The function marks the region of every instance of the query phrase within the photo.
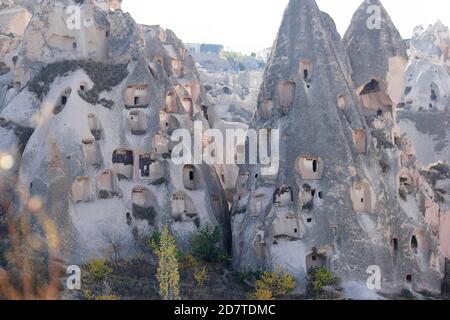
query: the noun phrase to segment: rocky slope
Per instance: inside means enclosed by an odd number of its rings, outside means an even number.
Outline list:
[[[339,275],[347,288],[359,283],[364,291],[369,266],[379,266],[382,273],[382,290],[386,292],[398,292],[405,288],[438,292],[443,274],[443,257],[438,249],[437,238],[424,219],[420,204],[414,200],[422,190],[429,201],[434,201],[431,189],[418,173],[420,183],[411,188],[411,195],[401,199],[399,189],[402,185],[411,183],[400,160],[402,156],[414,163],[413,155],[406,146],[399,148],[392,134],[395,114],[395,100],[398,94],[398,74],[389,75],[400,69],[399,63],[405,55],[401,39],[390,41],[398,33],[382,8],[382,29],[373,31],[361,30],[360,21],[367,17],[366,6],[371,4],[382,5],[377,1],[366,1],[356,13],[345,39],[346,49],[330,17],[319,10],[314,0],[291,0],[285,13],[265,74],[258,102],[257,116],[253,124],[255,128],[279,129],[280,143],[280,170],[274,175],[264,165],[242,167],[232,210],[233,261],[236,268],[275,268],[279,265],[294,274],[303,289],[308,270],[312,267],[327,266]],[[358,57],[374,59],[379,62],[371,67],[364,61],[352,59],[353,46],[368,54]],[[358,37],[365,37],[364,32],[370,33],[368,42],[359,42]]]
[[[450,39],[448,29],[439,20],[436,24],[427,28],[417,27],[411,40],[410,58],[407,67],[401,108],[398,113],[398,123],[402,131],[406,133],[415,141],[417,156],[419,160],[424,166],[442,160],[448,161],[450,157],[450,149],[448,145],[448,137],[449,133],[446,129],[449,123],[450,87],[450,61],[449,57]]]
[[[124,283],[123,270],[139,270],[133,263],[144,239],[164,225],[169,225],[182,251],[188,250],[192,234],[204,226],[221,226],[224,248],[231,249],[233,268],[239,272],[283,269],[294,275],[298,283],[296,294],[305,294],[308,270],[315,267],[327,267],[342,279],[346,298],[379,297],[365,286],[370,270],[381,271],[381,294],[395,295],[405,290],[439,294],[445,271],[444,260],[450,257],[449,218],[450,171],[448,160],[446,121],[449,88],[448,31],[440,22],[426,30],[417,29],[411,44],[409,63],[405,43],[379,0],[364,0],[342,40],[331,17],[320,10],[314,0],[290,0],[262,78],[252,73],[236,75],[199,73],[191,54],[173,32],[157,26],[140,25],[120,9],[121,0],[44,0],[40,1],[10,0],[0,2],[0,254],[11,248],[37,261],[53,259],[63,266],[87,262],[94,256],[131,259],[113,275]],[[226,136],[227,129],[267,131],[269,143],[260,135],[258,164],[203,164],[192,161],[176,164],[191,152],[220,154],[213,136],[204,137],[199,133],[210,128]],[[254,150],[250,142],[224,147],[224,153]],[[369,28],[370,6],[378,7],[380,22]],[[222,289],[232,275],[228,271],[210,283]],[[0,264],[21,261],[22,254]],[[215,265],[214,274],[221,275],[221,266]],[[266,143],[270,151],[263,155]]]
[[[207,101],[193,60],[181,42],[170,30],[135,23],[129,14],[122,12],[117,1],[68,1],[45,1],[33,12],[27,11],[26,17],[33,16],[16,38],[22,38],[14,48],[8,47],[2,54],[2,60],[7,62],[9,70],[2,77],[6,92],[2,105],[1,147],[14,157],[16,166],[3,173],[12,179],[18,175],[15,187],[2,179],[2,187],[12,189],[4,203],[4,213],[11,217],[38,215],[41,219],[31,222],[31,228],[37,232],[44,226],[44,232],[40,234],[54,240],[53,253],[68,264],[85,261],[94,254],[101,255],[110,247],[119,247],[123,256],[131,256],[141,237],[150,235],[162,225],[169,224],[181,247],[188,248],[190,235],[204,225],[220,225],[227,239],[228,216],[225,195],[215,170],[207,165],[176,165],[169,159],[181,156],[173,151],[178,143],[169,139],[175,129],[185,129],[193,138],[193,121],[198,121],[208,128]],[[69,4],[79,10],[81,21],[78,28],[67,11]],[[31,131],[20,151],[18,128],[25,128]],[[10,10],[27,10],[17,6],[1,12],[7,16]],[[49,234],[45,226],[49,226],[58,233]],[[13,54],[15,58],[9,63],[8,57]]]

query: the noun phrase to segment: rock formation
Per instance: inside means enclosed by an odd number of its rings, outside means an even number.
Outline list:
[[[450,182],[448,174],[448,162],[450,158],[450,149],[448,145],[449,132],[448,127],[450,120],[449,114],[450,70],[450,61],[449,56],[450,40],[448,28],[439,21],[425,29],[421,27],[417,27],[410,42],[410,57],[405,73],[405,81],[403,95],[397,111],[397,118],[398,132],[407,135],[414,147],[414,151],[419,162],[425,166],[424,174],[434,191],[436,201],[440,204],[438,209],[435,203],[425,202],[426,217],[434,230],[439,230],[440,247],[446,258],[450,260],[450,240],[448,236],[450,213],[450,200],[448,196],[450,189]]]
[[[9,243],[3,241],[8,220],[25,238],[26,247],[67,264],[84,263],[94,255],[132,257],[146,238],[167,224],[182,250],[188,250],[190,237],[203,226],[220,226],[224,235],[223,248],[232,247],[232,264],[237,271],[283,269],[296,277],[298,294],[304,292],[309,269],[325,266],[342,278],[346,297],[357,297],[367,289],[368,272],[381,271],[381,293],[396,294],[405,289],[418,292],[440,293],[444,270],[444,258],[450,258],[450,239],[447,231],[450,225],[450,167],[448,161],[447,131],[449,97],[449,31],[440,22],[426,30],[417,29],[411,42],[409,64],[406,45],[379,0],[365,0],[354,15],[350,26],[342,40],[331,17],[320,10],[314,0],[290,0],[260,85],[257,73],[230,75],[204,72],[201,77],[190,53],[172,31],[156,26],[140,25],[121,9],[121,0],[9,0],[0,2],[0,254]],[[238,129],[248,135],[248,141],[224,146],[224,154],[247,151],[248,160],[259,150],[258,164],[222,164],[180,160],[190,155],[220,153],[214,136],[203,136],[203,131],[211,128],[225,136],[228,129]],[[252,149],[253,133],[260,131],[258,150]]]
[[[37,232],[42,224],[53,223],[59,235],[60,258],[70,264],[85,261],[94,254],[101,255],[108,246],[115,245],[120,246],[123,256],[132,255],[141,238],[150,235],[162,225],[169,224],[181,247],[188,247],[190,237],[198,228],[209,225],[221,225],[227,242],[229,224],[225,194],[213,167],[201,164],[176,165],[171,159],[180,156],[172,153],[179,142],[171,140],[171,133],[177,129],[185,129],[195,139],[193,121],[201,122],[206,130],[209,126],[207,100],[192,58],[175,34],[158,26],[138,25],[129,14],[120,11],[120,1],[43,1],[23,28],[16,33],[24,39],[2,51],[2,61],[7,61],[8,69],[2,78],[15,85],[7,87],[1,108],[1,150],[9,152],[15,158],[15,167],[6,173],[13,177],[18,174],[16,185],[11,187],[8,215],[12,217],[20,217],[35,213],[47,218],[31,224]],[[31,131],[26,139],[19,134],[22,127]],[[14,63],[9,63],[8,57],[14,54]]]
[[[415,143],[418,160],[424,165],[432,164],[440,160],[450,161],[450,148],[448,144],[449,133],[448,126],[450,120],[449,115],[450,95],[450,64],[449,53],[450,43],[449,30],[440,21],[426,29],[422,27],[417,27],[410,42],[410,59],[406,70],[404,92],[401,107],[398,113],[398,125]]]
[[[240,270],[282,267],[294,274],[304,289],[306,273],[311,267],[327,266],[343,278],[345,288],[355,282],[365,288],[368,266],[378,266],[382,274],[382,291],[398,292],[405,288],[439,292],[443,269],[443,259],[437,247],[437,239],[424,220],[420,205],[414,199],[419,191],[411,187],[412,196],[403,201],[398,193],[402,183],[410,183],[400,161],[401,154],[414,156],[411,151],[399,151],[392,134],[398,88],[400,63],[405,59],[403,41],[394,41],[390,35],[398,34],[378,1],[366,1],[355,15],[345,38],[349,57],[330,17],[319,10],[314,0],[291,0],[286,11],[268,63],[258,101],[257,114],[252,127],[278,129],[280,138],[280,167],[278,173],[267,172],[265,165],[242,166],[232,211],[233,255],[234,266]],[[357,26],[364,20],[365,6],[375,4],[380,6],[383,19],[380,30],[373,31],[368,44],[358,44],[359,33],[371,33]],[[352,59],[353,46],[360,47],[363,61]],[[367,64],[367,58],[379,61],[372,66]],[[371,47],[378,44],[377,51],[371,51]],[[426,181],[419,184],[425,189]]]
[[[438,240],[438,248],[445,257],[449,258],[448,222],[448,200],[446,194],[448,188],[448,164],[439,162],[423,170],[421,161],[424,157],[424,151],[418,152],[419,147],[416,132],[409,130],[409,126],[403,126],[404,122],[398,120],[409,107],[405,107],[405,94],[411,90],[403,88],[409,86],[408,82],[422,75],[418,73],[406,75],[411,67],[405,64],[405,44],[381,3],[377,1],[365,1],[356,12],[349,29],[345,35],[344,40],[353,68],[353,78],[363,82],[373,81],[377,79],[381,80],[380,91],[367,94],[361,91],[361,82],[355,84],[360,96],[364,113],[369,125],[375,130],[385,130],[388,136],[393,136],[393,142],[400,151],[400,168],[398,176],[400,203],[407,214],[411,212],[410,201],[415,202],[423,216],[425,222],[432,233]],[[366,103],[377,94],[379,101],[389,101],[393,111],[388,116],[382,114],[378,116],[376,121],[367,117],[368,107]],[[367,22],[368,15],[375,6],[380,18],[377,25],[372,28]],[[424,43],[420,44],[413,38],[409,61],[414,60],[420,55],[414,46],[423,47]],[[430,150],[431,154],[442,160],[436,152]],[[423,83],[419,83],[416,88],[424,88]],[[445,41],[441,40],[439,44],[445,47]],[[362,91],[367,91],[367,84]],[[443,30],[441,24],[438,30]]]

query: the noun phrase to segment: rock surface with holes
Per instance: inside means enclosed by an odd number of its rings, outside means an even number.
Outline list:
[[[450,121],[450,61],[449,57],[450,49],[450,42],[449,29],[439,21],[425,29],[421,26],[416,28],[413,37],[410,42],[410,59],[406,70],[404,90],[401,108],[398,112],[398,125],[415,143],[418,160],[424,165],[432,164],[440,160],[450,161],[449,132],[448,128]]]
[[[233,265],[240,270],[275,269],[279,266],[293,274],[298,281],[300,291],[306,287],[306,274],[311,267],[326,266],[342,278],[345,286],[357,282],[364,288],[368,276],[366,272],[369,266],[379,266],[382,273],[382,291],[392,293],[408,289],[439,292],[443,273],[443,258],[438,248],[437,238],[424,218],[418,198],[436,206],[431,188],[415,167],[414,147],[405,140],[403,149],[394,144],[394,113],[389,74],[400,67],[395,62],[406,58],[403,42],[382,6],[382,30],[366,31],[367,5],[380,5],[379,1],[367,0],[356,13],[345,39],[354,42],[345,48],[330,17],[319,10],[314,0],[291,0],[288,5],[265,73],[253,127],[258,129],[269,128],[279,130],[280,154],[267,155],[275,167],[279,159],[279,171],[275,174],[264,165],[242,166],[232,209]],[[400,171],[405,163],[410,163],[415,176],[413,192],[402,201],[399,196]],[[368,99],[370,106],[364,105],[364,99],[358,95],[375,92],[376,99]],[[354,56],[352,46],[359,47],[358,55]],[[378,61],[372,67],[369,61]],[[396,80],[403,74],[395,74]]]
[[[59,257],[69,265],[86,261],[94,255],[101,256],[112,246],[120,246],[122,257],[132,256],[143,238],[168,223],[181,248],[187,249],[191,235],[201,227],[221,225],[224,236],[224,247],[229,239],[227,205],[224,191],[214,168],[201,164],[186,168],[171,161],[171,154],[178,142],[170,141],[170,133],[177,129],[187,129],[188,135],[193,134],[193,121],[198,120],[206,130],[209,125],[203,106],[208,104],[194,61],[175,34],[158,26],[138,25],[129,15],[120,10],[120,1],[44,1],[35,10],[23,33],[23,38],[17,51],[17,63],[10,65],[9,79],[18,85],[14,88],[9,88],[1,108],[0,147],[15,156],[16,164],[12,171],[10,202],[2,201],[2,208],[9,208],[11,216],[24,217],[32,213],[28,204],[31,199],[40,199],[41,213],[51,220],[58,231],[60,248]],[[79,6],[83,19],[80,29],[73,30],[66,22],[71,14],[66,12],[69,5]],[[21,128],[30,128],[32,136],[19,135]],[[173,98],[171,111],[166,103],[169,93]]]

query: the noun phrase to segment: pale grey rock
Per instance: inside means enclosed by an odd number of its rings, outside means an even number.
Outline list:
[[[389,58],[396,57],[407,59],[406,48],[405,44],[399,32],[394,25],[389,15],[379,0],[365,0],[357,10],[352,19],[350,26],[343,38],[348,54],[350,58],[353,71],[352,78],[355,85],[358,88],[368,83],[374,78],[385,81],[389,70]],[[380,13],[380,20],[375,22],[372,18],[376,12]],[[379,11],[374,11],[373,7],[377,7]]]
[[[443,258],[437,248],[437,240],[430,230],[420,210],[414,192],[403,201],[399,198],[400,153],[394,143],[391,133],[393,126],[392,109],[387,108],[380,114],[377,109],[363,111],[350,78],[349,70],[363,85],[371,72],[356,64],[349,65],[349,59],[329,17],[321,13],[314,0],[290,0],[267,66],[258,102],[257,115],[253,124],[254,129],[274,128],[280,129],[280,169],[276,175],[268,175],[267,169],[263,165],[242,167],[232,209],[233,265],[240,270],[274,268],[278,266],[292,273],[298,281],[300,292],[306,288],[306,273],[311,266],[326,266],[343,279],[344,283],[366,285],[368,266],[379,266],[382,273],[382,292],[400,292],[403,288],[439,292],[443,273]],[[387,69],[380,69],[378,76],[385,80]],[[416,241],[427,245],[416,250]],[[416,189],[426,188],[427,184],[423,181]],[[384,55],[373,59],[384,59],[392,55]],[[376,40],[374,35],[374,44],[384,40]],[[374,121],[382,125],[373,126]]]
[[[109,257],[106,252],[111,245],[119,246],[121,257],[132,256],[141,245],[142,237],[150,235],[164,225],[169,225],[181,248],[187,251],[190,237],[201,227],[219,225],[223,231],[225,248],[230,241],[228,212],[225,193],[214,168],[203,164],[191,167],[174,164],[169,157],[174,144],[170,140],[170,131],[166,126],[166,116],[173,129],[184,128],[192,132],[193,120],[202,121],[205,129],[210,126],[206,119],[208,102],[192,58],[174,33],[156,26],[145,26],[135,23],[129,14],[124,13],[117,7],[118,3],[108,5],[105,1],[46,1],[34,10],[19,47],[17,62],[6,76],[18,86],[1,92],[4,103],[1,115],[7,121],[33,131],[19,152],[8,151],[9,145],[20,145],[20,135],[2,128],[3,141],[1,152],[10,152],[16,159],[16,171],[9,171],[18,180],[11,184],[13,203],[10,214],[16,217],[25,217],[32,214],[36,198],[42,206],[42,211],[57,228],[59,240],[58,258],[67,264],[82,263],[96,255]],[[78,5],[85,19],[79,30],[68,28],[66,6]],[[40,230],[40,221],[33,222],[33,230]],[[170,93],[174,100],[167,99]]]
[[[417,27],[411,40],[410,57],[406,70],[404,90],[401,107],[398,112],[398,124],[402,131],[407,133],[415,143],[418,160],[425,166],[443,160],[450,160],[449,134],[448,125],[449,121],[450,89],[450,61],[449,56],[450,40],[448,28],[439,21],[425,29],[421,27]]]

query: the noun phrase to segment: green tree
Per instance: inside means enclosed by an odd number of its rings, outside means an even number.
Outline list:
[[[324,292],[326,287],[331,287],[336,290],[341,284],[341,279],[333,273],[324,267],[314,268],[309,271],[308,276],[308,285],[307,290],[309,295],[313,297],[320,297]]]
[[[180,282],[179,266],[177,258],[177,248],[175,238],[170,234],[167,226],[162,229],[159,239],[159,243],[155,247],[155,253],[159,260],[158,268],[156,277],[159,283],[161,298],[165,300],[174,300],[179,299],[179,280]]]
[[[220,53],[220,57],[225,60],[228,61],[234,70],[238,70],[239,68],[243,66],[243,62],[245,58],[245,56],[237,52],[231,51],[222,50]]]
[[[214,227],[205,227],[201,229],[197,233],[192,236],[191,242],[193,254],[197,257],[205,261],[210,262],[216,262],[220,260],[225,259],[225,255],[224,251],[220,247],[220,242],[222,238],[220,227],[216,226]]]

